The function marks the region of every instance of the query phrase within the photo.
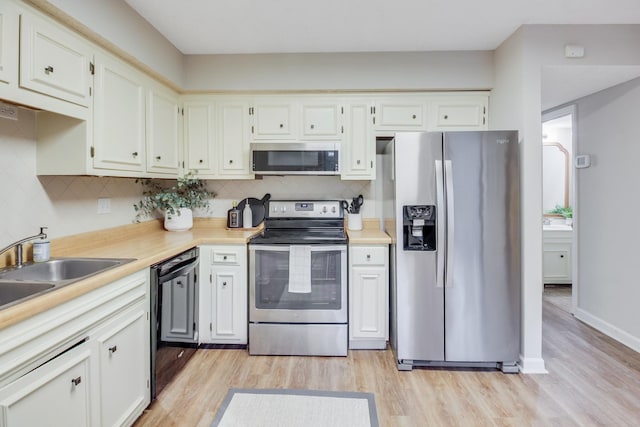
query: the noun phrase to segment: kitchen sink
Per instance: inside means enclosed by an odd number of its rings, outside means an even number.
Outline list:
[[[39,282],[34,283],[30,282],[8,282],[0,281],[0,307],[7,305],[37,294],[43,293],[55,287],[55,284],[51,283]]]
[[[27,298],[35,296],[45,292],[71,284],[91,276],[133,261],[135,259],[123,258],[55,258],[46,262],[34,263],[26,263],[20,268],[14,266],[0,269],[0,309],[5,308],[9,305]]]

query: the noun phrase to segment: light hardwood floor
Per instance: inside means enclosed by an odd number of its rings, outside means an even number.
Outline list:
[[[633,351],[576,320],[559,305],[545,300],[543,304],[543,355],[549,375],[506,375],[495,371],[419,369],[408,372],[398,372],[391,351],[350,351],[347,358],[306,357],[250,356],[244,350],[199,350],[182,373],[166,389],[134,426],[210,426],[220,404],[230,387],[249,388],[296,388],[374,392],[381,426],[558,426],[640,426],[640,354]]]

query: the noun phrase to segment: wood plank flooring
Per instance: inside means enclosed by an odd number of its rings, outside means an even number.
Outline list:
[[[136,423],[135,427],[152,426],[209,426],[229,388],[296,388],[374,392],[380,425],[384,427],[451,426],[640,426],[640,354],[620,344],[576,320],[559,305],[545,300],[543,304],[543,355],[549,375],[507,375],[493,371],[469,370],[415,369],[411,372],[397,371],[392,351],[350,351],[348,357],[306,357],[250,356],[243,350],[199,350],[182,373],[170,384]]]

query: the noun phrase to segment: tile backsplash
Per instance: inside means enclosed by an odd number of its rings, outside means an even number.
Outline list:
[[[36,176],[36,133],[35,128],[36,112],[19,108],[18,120],[0,119],[0,205],[5,206],[0,217],[0,248],[23,237],[37,234],[40,226],[47,226],[50,237],[59,237],[132,223],[136,219],[133,204],[139,201],[142,195],[142,187],[132,178],[120,178],[77,176]],[[262,179],[242,181],[208,181],[208,187],[217,194],[207,212],[195,212],[200,216],[224,217],[234,201],[239,201],[246,197],[262,198],[266,193],[270,193],[273,199],[303,198],[310,199],[347,199],[362,194],[366,200],[361,210],[366,218],[376,216],[375,195],[375,181],[343,181],[338,177],[302,176],[266,176]],[[97,214],[98,198],[109,198],[111,203],[111,213]]]

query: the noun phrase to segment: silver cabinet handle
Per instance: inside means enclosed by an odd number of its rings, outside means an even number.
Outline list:
[[[452,281],[454,264],[454,229],[455,231],[454,220],[455,213],[454,210],[454,198],[452,162],[451,160],[445,160],[444,171],[446,187],[447,207],[447,231],[446,254],[447,274],[445,286],[449,288],[453,287],[453,279]]]
[[[77,377],[72,379],[71,382],[73,385],[74,386],[78,386],[82,381],[81,376],[79,376]]]
[[[54,68],[52,66],[48,66],[44,68],[45,73],[48,74],[52,73],[54,72]]]
[[[444,275],[445,257],[444,248],[445,220],[441,213],[444,212],[444,196],[443,173],[443,166],[441,160],[435,160],[436,186],[436,200],[437,204],[436,219],[437,224],[436,235],[437,246],[436,271],[436,287],[441,288],[444,286]]]

